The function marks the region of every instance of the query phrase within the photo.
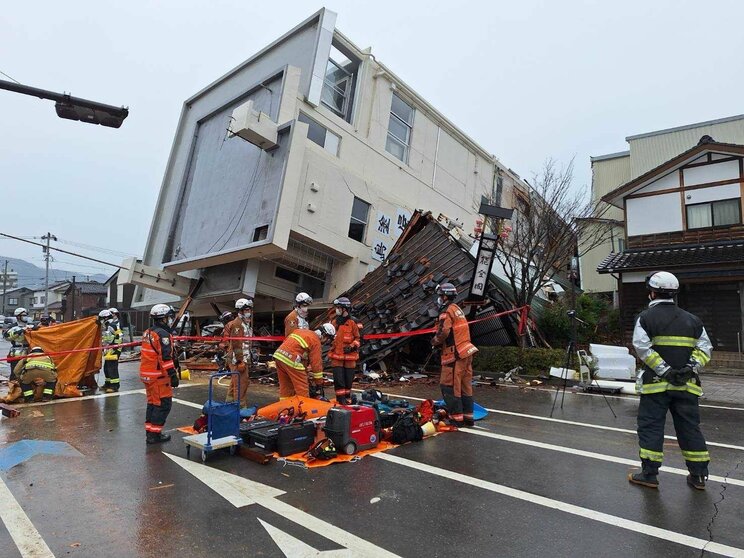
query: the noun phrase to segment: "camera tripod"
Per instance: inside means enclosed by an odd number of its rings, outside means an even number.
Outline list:
[[[571,321],[571,336],[568,344],[566,348],[566,353],[563,367],[561,372],[562,386],[560,382],[557,386],[551,410],[550,416],[552,419],[559,393],[561,393],[561,403],[560,408],[563,409],[568,377],[568,370],[573,369],[572,366],[575,360],[581,378],[581,363],[579,358],[576,353],[577,322],[585,323],[576,316],[576,311],[572,309],[566,313]],[[592,376],[591,369],[589,375],[589,386],[594,382],[613,416],[613,417],[618,418],[597,380]],[[582,387],[589,387],[581,383]]]

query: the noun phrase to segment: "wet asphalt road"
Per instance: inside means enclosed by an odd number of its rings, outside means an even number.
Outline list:
[[[690,537],[709,540],[730,547],[724,553],[744,555],[744,410],[702,407],[703,426],[713,457],[710,475],[726,476],[742,484],[728,484],[721,501],[722,484],[711,481],[705,493],[688,488],[683,474],[661,471],[659,492],[628,485],[626,460],[636,461],[635,418],[637,399],[610,398],[616,420],[601,397],[567,393],[563,410],[556,408],[555,421],[539,420],[550,415],[552,391],[483,387],[476,390],[476,401],[494,411],[472,431],[444,434],[355,462],[308,470],[275,462],[265,467],[236,456],[216,455],[204,466],[194,451],[190,460],[198,471],[221,471],[282,491],[273,504],[258,503],[236,507],[224,497],[239,497],[239,481],[221,495],[164,453],[186,458],[180,432],[172,430],[173,440],[161,446],[145,446],[143,428],[144,394],[134,393],[24,407],[22,418],[0,421],[0,442],[10,443],[24,439],[66,441],[81,454],[76,457],[38,455],[3,472],[0,476],[54,556],[282,556],[350,548],[349,557],[364,552],[370,544],[400,556],[700,556],[701,551],[680,543]],[[168,429],[191,425],[199,410],[184,403],[175,403],[167,424]],[[207,398],[205,384],[179,388],[175,398],[200,405]],[[4,523],[0,523],[0,556],[22,556]],[[123,365],[122,392],[141,389],[134,364]],[[684,463],[674,440],[667,440],[665,466],[684,470]],[[263,405],[277,398],[275,388],[251,385],[252,401]],[[387,391],[413,397],[436,397],[435,387],[413,386]],[[351,534],[360,546],[339,543],[327,524]],[[639,533],[627,520],[668,531]],[[284,533],[278,544],[269,531]],[[585,423],[614,429],[589,428]]]

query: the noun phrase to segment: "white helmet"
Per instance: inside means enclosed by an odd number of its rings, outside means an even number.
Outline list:
[[[157,319],[159,318],[163,318],[167,316],[172,312],[172,308],[166,304],[155,304],[150,311],[150,316]]]
[[[655,292],[675,295],[679,289],[679,282],[675,275],[671,273],[663,271],[659,271],[651,274],[647,277],[646,285],[649,290]]]
[[[27,309],[26,309],[22,307],[18,307],[14,312],[14,316],[17,317],[22,316],[20,315],[26,314],[27,316],[28,312]]]
[[[105,320],[112,318],[113,316],[111,311],[107,309],[106,309],[99,311],[98,317]]]
[[[246,308],[253,308],[253,302],[251,299],[241,298],[237,300],[235,304],[235,308],[240,311]]]
[[[112,307],[108,309],[111,314],[118,315],[119,315],[119,312],[117,308],[113,307]]]
[[[310,305],[314,302],[312,298],[309,294],[302,292],[297,295],[295,300],[297,305]]]
[[[336,330],[334,326],[330,323],[323,323],[319,329],[315,330],[316,335],[321,338],[324,335],[332,339],[336,336]]]

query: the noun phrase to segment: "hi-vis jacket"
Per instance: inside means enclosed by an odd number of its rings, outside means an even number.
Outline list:
[[[173,343],[171,331],[162,325],[155,325],[144,332],[141,347],[140,377],[143,382],[152,382],[159,379],[168,378],[170,373],[174,373],[175,365],[173,359]]]
[[[337,316],[331,322],[336,329],[336,334],[327,358],[338,361],[342,361],[344,366],[353,367],[359,358],[359,354],[358,350],[361,343],[361,337],[358,325],[352,317]],[[352,347],[357,349],[349,353],[344,353],[344,347]]]
[[[291,368],[300,371],[311,370],[313,378],[317,384],[322,384],[323,378],[322,345],[320,340],[316,333],[310,330],[299,329],[290,333],[273,355],[274,359]]]
[[[123,341],[123,334],[118,320],[112,320],[105,324],[104,325],[102,331],[102,344],[104,347],[104,360],[118,360],[121,353],[121,348],[105,348],[111,345],[120,345]]]
[[[700,319],[696,316],[678,307],[673,300],[658,299],[651,302],[648,309],[644,310],[636,320],[633,336],[633,345],[639,357],[644,363],[639,393],[644,394],[658,393],[669,390],[680,391],[687,391],[696,395],[702,395],[698,377],[689,380],[685,386],[674,386],[662,378],[672,368],[679,369],[689,364],[696,369],[703,367],[711,360],[712,345]]]
[[[285,317],[284,322],[284,333],[285,337],[289,336],[293,332],[298,329],[307,330],[309,329],[309,323],[307,319],[300,317],[296,309],[294,309]]]
[[[7,330],[6,336],[12,345],[8,356],[21,356],[27,354],[28,343],[25,337],[26,326],[17,325]]]
[[[441,360],[442,365],[448,365],[453,363],[457,360],[466,358],[473,355],[479,351],[471,342],[468,323],[461,309],[455,304],[451,302],[441,314],[438,319],[437,332],[432,342],[433,346],[443,345],[442,349]]]
[[[57,378],[57,369],[51,357],[33,354],[28,357],[20,361],[18,366],[15,371],[16,375],[22,379],[23,383],[30,383],[33,379],[34,373],[38,374],[38,378],[42,378],[47,382],[55,381]]]

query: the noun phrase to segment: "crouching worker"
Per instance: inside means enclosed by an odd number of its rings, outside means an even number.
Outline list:
[[[157,304],[152,307],[150,314],[152,321],[152,326],[143,333],[141,350],[140,377],[145,386],[147,398],[147,404],[145,428],[147,444],[152,444],[170,441],[171,435],[161,433],[172,406],[173,388],[180,384],[173,357],[173,342],[171,328],[173,311],[167,304]]]
[[[27,357],[19,361],[15,369],[15,374],[19,379],[25,403],[33,402],[35,393],[35,384],[43,382],[44,386],[43,392],[42,401],[49,401],[53,399],[55,389],[57,381],[57,370],[52,358],[43,354],[44,352],[41,347],[36,346],[31,349]]]
[[[436,287],[437,300],[440,310],[437,326],[437,331],[432,341],[434,347],[441,346],[441,367],[440,386],[447,410],[455,426],[474,426],[473,409],[473,395],[472,384],[473,370],[472,366],[473,356],[479,350],[471,343],[468,323],[462,310],[454,301],[457,295],[457,290],[452,283],[444,283]]]
[[[279,384],[280,400],[287,399],[297,395],[302,396],[324,397],[323,388],[323,376],[322,343],[332,342],[336,334],[334,326],[329,323],[323,323],[319,329],[313,331],[299,329],[289,334],[273,355],[276,365]],[[308,374],[312,374],[313,384],[313,390],[310,394]]]
[[[328,355],[333,371],[334,388],[337,402],[342,405],[350,403],[352,386],[356,370],[356,365],[359,358],[359,350],[361,337],[357,323],[350,315],[351,302],[346,296],[334,300],[335,316],[332,323],[336,329],[336,336]]]

